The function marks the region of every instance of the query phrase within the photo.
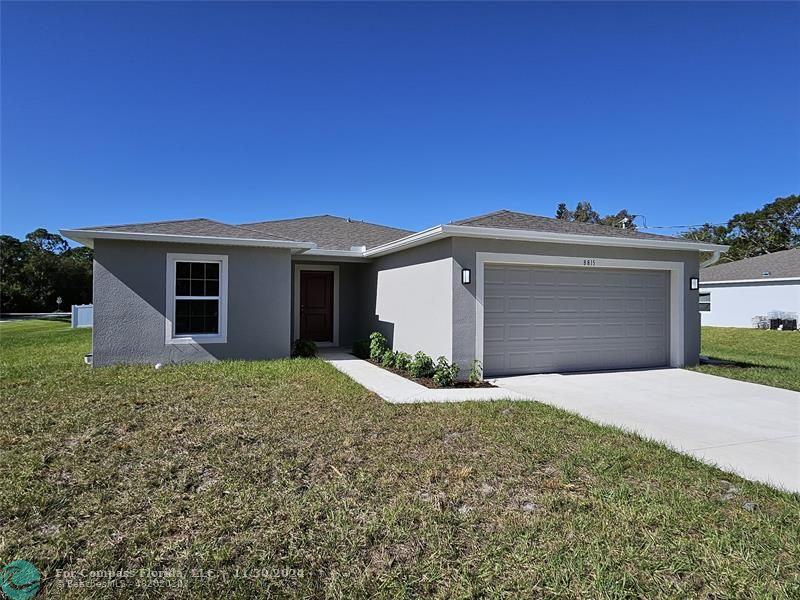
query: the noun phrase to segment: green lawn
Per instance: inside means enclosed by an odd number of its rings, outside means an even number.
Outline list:
[[[701,353],[712,358],[734,361],[736,365],[702,365],[692,370],[751,382],[800,391],[800,332],[732,328],[702,327]]]
[[[742,480],[660,446],[537,403],[496,402],[437,405],[389,405],[319,360],[233,362],[163,368],[121,367],[92,370],[81,362],[90,345],[90,333],[57,322],[0,323],[2,418],[0,432],[0,563],[27,558],[45,574],[43,597],[106,598],[112,583],[118,597],[244,598],[259,594],[282,597],[392,597],[775,598],[800,596],[800,497]],[[140,568],[184,573],[186,579],[142,576]],[[91,578],[92,571],[112,571],[129,570],[125,577]],[[77,571],[69,589],[57,571]],[[173,588],[141,589],[159,583]]]

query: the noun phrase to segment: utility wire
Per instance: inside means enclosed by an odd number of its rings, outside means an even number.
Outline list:
[[[730,224],[736,225],[745,222],[743,221],[725,221],[727,222],[695,224],[687,225],[673,225],[649,226],[645,225],[641,226],[637,226],[637,229],[681,229],[700,228],[707,225],[713,227],[722,226],[726,226]],[[759,219],[760,222],[781,222],[785,220],[776,218],[774,219]]]

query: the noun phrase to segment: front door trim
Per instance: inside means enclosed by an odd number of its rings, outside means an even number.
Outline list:
[[[294,266],[294,295],[293,310],[294,314],[293,323],[293,336],[292,341],[298,338],[300,330],[300,275],[301,271],[326,271],[333,272],[333,338],[332,342],[316,342],[316,345],[322,347],[334,347],[339,346],[339,265],[303,264],[296,263]]]
[[[603,258],[593,258],[589,259],[582,257],[476,252],[476,304],[475,358],[483,364],[484,346],[484,273],[485,264],[508,264],[571,267],[587,269],[599,269],[606,268],[648,270],[665,270],[670,272],[669,314],[670,328],[670,366],[675,367],[683,367],[684,360],[684,264],[680,262]]]

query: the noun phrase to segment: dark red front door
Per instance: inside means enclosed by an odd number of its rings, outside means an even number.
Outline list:
[[[316,342],[333,342],[333,271],[300,271],[300,338],[312,340]]]

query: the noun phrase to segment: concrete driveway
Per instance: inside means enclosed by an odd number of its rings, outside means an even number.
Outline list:
[[[508,377],[495,380],[497,385],[548,404],[571,411],[598,423],[615,425],[669,445],[675,449],[748,478],[800,493],[800,393],[678,369],[658,369],[635,371],[576,374],[555,374]]]

